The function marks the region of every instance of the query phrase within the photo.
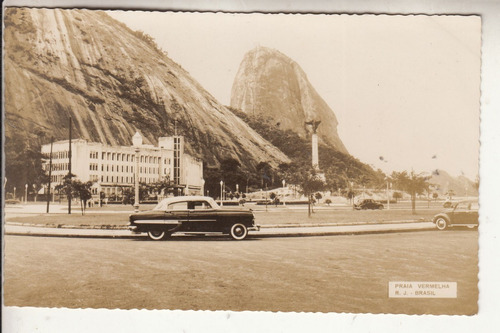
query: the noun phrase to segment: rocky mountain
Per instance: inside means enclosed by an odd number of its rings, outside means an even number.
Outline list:
[[[241,63],[232,87],[230,106],[239,109],[248,114],[255,115],[261,114],[271,118],[283,129],[291,129],[304,138],[311,129],[303,124],[307,121],[321,121],[318,130],[318,137],[325,143],[344,153],[348,153],[337,133],[337,127],[338,123],[335,115],[328,105],[320,96],[308,80],[306,75],[299,65],[287,56],[276,50],[264,47],[257,47],[247,53]]]
[[[478,191],[475,183],[463,175],[456,177],[451,176],[450,174],[443,170],[434,170],[430,179],[429,182],[433,187],[438,194],[445,196],[449,191],[453,191],[454,195],[459,197],[472,196],[478,196]]]
[[[144,135],[146,143],[156,144],[159,136],[172,135],[176,125],[180,134],[185,136],[188,151],[213,166],[218,165],[222,159],[233,158],[241,162],[242,166],[250,168],[263,160],[274,166],[290,160],[283,153],[264,139],[213,97],[179,65],[174,62],[159,48],[151,37],[141,32],[133,31],[101,11],[52,9],[6,8],[4,17],[5,63],[5,122],[6,146],[13,137],[25,137],[48,143],[52,135],[57,140],[67,138],[68,118],[72,116],[74,124],[73,137],[115,145],[132,145],[132,135],[138,130]]]

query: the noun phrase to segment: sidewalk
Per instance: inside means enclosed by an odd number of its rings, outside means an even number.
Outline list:
[[[435,225],[431,222],[404,222],[398,223],[395,222],[387,224],[368,224],[325,226],[304,226],[296,227],[283,225],[279,226],[262,226],[260,231],[249,231],[249,237],[283,237],[316,236],[341,235],[368,234],[436,230]],[[56,228],[33,226],[11,223],[6,223],[4,227],[5,235],[49,236],[58,237],[108,238],[134,238],[147,236],[145,234],[134,234],[128,230],[120,229],[95,229],[63,228]],[[183,235],[181,233],[173,235]]]

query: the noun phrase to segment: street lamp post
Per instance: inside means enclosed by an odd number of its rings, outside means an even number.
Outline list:
[[[27,196],[28,184],[25,184],[25,205],[27,202]]]
[[[355,210],[354,201],[354,193],[353,186],[354,184],[351,180],[350,185],[350,194],[352,206],[353,210]]]
[[[139,159],[140,147],[142,144],[142,137],[139,132],[136,132],[132,139],[134,148],[135,148],[135,169],[134,171],[135,185],[134,211],[137,213],[139,210]]]
[[[285,188],[286,182],[283,178],[282,182],[283,188],[283,205],[286,206],[285,199]]]
[[[224,183],[221,179],[220,184],[220,203],[222,207],[223,205],[223,185]]]
[[[389,211],[390,207],[390,203],[389,190],[389,180],[388,178],[386,179],[387,185],[386,193],[387,197],[387,208]]]
[[[14,191],[14,201],[16,198],[16,189],[15,185],[13,189]]]

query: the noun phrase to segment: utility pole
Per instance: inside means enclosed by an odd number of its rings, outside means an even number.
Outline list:
[[[50,151],[49,160],[49,176],[48,183],[47,198],[47,202],[46,213],[49,213],[49,209],[51,193],[51,177],[52,165],[52,161],[53,143],[54,139],[52,136],[51,141]]]
[[[69,161],[69,171],[68,176],[69,180],[68,199],[68,214],[71,214],[71,210],[72,192],[72,163],[71,165],[72,155],[72,118],[70,115],[69,120],[69,157],[68,155]]]

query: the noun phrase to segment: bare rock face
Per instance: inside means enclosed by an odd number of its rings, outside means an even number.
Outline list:
[[[305,127],[304,122],[321,120],[318,130],[318,135],[321,141],[332,146],[343,153],[348,153],[337,133],[337,127],[338,123],[334,113],[309,82],[305,73],[296,62],[278,51],[263,47],[257,47],[246,54],[240,66],[232,87],[231,98],[231,106],[253,115],[263,115],[270,117],[284,129],[290,129],[304,137],[311,131],[310,127]]]
[[[440,195],[444,196],[450,191],[454,193],[453,196],[457,196],[461,197],[468,196],[477,196],[479,195],[477,187],[475,183],[466,177],[462,175],[455,177],[452,176],[444,170],[437,169],[432,172],[429,182],[435,189]]]
[[[183,69],[160,50],[149,36],[133,31],[101,11],[50,9],[5,8],[5,91],[6,137],[21,136],[44,136],[43,142],[49,142],[51,136],[58,140],[67,138],[68,118],[72,116],[74,123],[74,137],[115,145],[131,145],[133,135],[138,129],[144,135],[146,143],[156,144],[159,136],[173,135],[176,122],[179,134],[186,137],[187,150],[192,154],[202,158],[209,165],[217,165],[221,159],[235,158],[245,167],[254,166],[263,160],[275,165],[289,160],[284,154],[259,135],[206,91]]]

